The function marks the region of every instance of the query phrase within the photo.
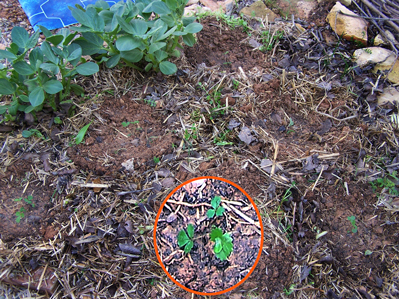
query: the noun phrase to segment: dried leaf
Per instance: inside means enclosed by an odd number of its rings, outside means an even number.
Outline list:
[[[319,165],[318,155],[316,154],[317,155],[313,155],[306,158],[305,166],[303,167],[303,171],[311,171],[317,168]]]
[[[119,243],[119,247],[122,252],[136,255],[140,255],[141,254],[141,250],[131,244],[129,244]]]
[[[311,265],[310,267],[309,267],[305,265],[302,269],[300,278],[300,282],[302,282],[310,273],[312,269]]]
[[[330,119],[327,119],[327,120],[323,122],[321,129],[317,132],[320,135],[322,135],[330,131],[331,127],[332,127],[332,123]]]
[[[320,88],[325,89],[325,91],[329,91],[333,88],[332,87],[331,83],[327,82],[320,82],[322,83],[318,83],[317,86]]]
[[[240,140],[244,142],[248,145],[254,140],[254,138],[251,134],[251,130],[248,127],[244,126],[238,136]]]
[[[228,123],[227,129],[231,130],[239,126],[240,126],[241,123],[237,120],[236,119],[232,119],[229,121],[229,125]]]
[[[260,167],[265,171],[270,174],[272,169],[273,162],[269,159],[262,159]]]

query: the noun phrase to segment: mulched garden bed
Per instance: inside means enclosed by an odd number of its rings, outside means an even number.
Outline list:
[[[262,233],[260,220],[250,200],[236,187],[224,181],[213,179],[204,179],[200,178],[184,185],[173,194],[166,202],[159,217],[157,227],[157,242],[161,259],[166,269],[175,280],[188,289],[203,293],[213,293],[225,291],[242,282],[251,271],[260,252],[262,242],[261,237]],[[211,241],[210,236],[215,228],[221,229],[224,233],[228,233],[232,239],[233,249],[227,259],[217,257],[214,252],[215,242]],[[186,255],[179,247],[177,240],[180,231],[186,229],[189,224],[194,225],[193,249]],[[217,214],[210,218],[207,214],[209,210],[218,208],[225,212],[218,218]],[[221,198],[221,204],[213,206],[211,202],[216,197]]]

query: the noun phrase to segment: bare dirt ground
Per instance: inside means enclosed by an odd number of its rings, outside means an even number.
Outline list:
[[[233,291],[217,298],[394,298],[398,297],[398,227],[395,189],[385,189],[371,180],[395,174],[398,163],[397,131],[383,114],[398,111],[393,107],[378,108],[371,93],[372,75],[353,68],[347,55],[353,47],[350,43],[330,46],[314,37],[327,35],[330,30],[322,20],[327,12],[329,3],[316,7],[317,16],[310,17],[306,33],[301,33],[288,22],[281,21],[265,28],[273,33],[284,32],[269,51],[260,51],[252,45],[265,42],[259,31],[244,32],[242,27],[232,28],[219,18],[211,17],[200,20],[204,27],[197,35],[198,42],[191,48],[186,48],[182,59],[178,60],[179,75],[167,77],[152,73],[139,73],[128,68],[104,69],[93,77],[81,81],[87,93],[85,98],[73,98],[77,106],[73,117],[60,113],[62,124],[53,123],[54,115],[42,113],[35,124],[21,122],[2,127],[10,132],[2,133],[0,201],[0,277],[9,287],[3,285],[0,292],[10,297],[19,292],[18,288],[37,272],[41,275],[30,286],[54,298],[69,294],[77,298],[92,296],[104,298],[198,298],[174,285],[162,270],[155,256],[152,234],[155,216],[161,203],[172,189],[189,179],[201,176],[223,177],[241,186],[254,200],[261,214],[265,229],[263,250],[259,263],[248,280]],[[91,122],[85,142],[76,146],[72,140],[79,129]],[[43,135],[22,138],[21,131],[35,127]],[[134,255],[119,244],[127,244],[141,251],[141,255]],[[23,201],[14,201],[32,194],[34,207]],[[23,207],[25,211],[20,223],[16,223],[16,214]],[[261,28],[259,22],[247,21],[254,27]]]

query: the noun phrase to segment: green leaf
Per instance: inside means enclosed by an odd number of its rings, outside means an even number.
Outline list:
[[[1,78],[0,81],[0,94],[5,95],[9,95],[13,94],[16,90],[16,86],[15,84],[10,82],[6,79]]]
[[[131,25],[124,20],[123,18],[117,15],[115,15],[116,18],[118,23],[124,31],[125,31],[130,34],[134,35],[135,33]]]
[[[6,113],[8,109],[8,105],[0,105],[0,115],[2,115]]]
[[[34,133],[32,131],[28,130],[23,130],[22,133],[22,137],[27,138],[31,137]]]
[[[29,99],[28,96],[24,95],[20,95],[19,97],[20,101],[25,103],[29,103]]]
[[[135,50],[127,51],[121,51],[121,58],[122,58],[128,61],[133,63],[138,62],[143,58],[143,53],[142,51],[138,49],[133,49]]]
[[[57,46],[64,40],[64,36],[60,35],[55,35],[51,36],[47,38],[46,37],[46,41],[50,42],[51,43],[55,46]]]
[[[216,238],[215,242],[214,251],[216,253],[217,253],[221,252],[223,247],[222,246],[222,242],[220,238]]]
[[[72,11],[72,16],[81,24],[88,27],[92,28],[92,24],[90,19],[88,15],[83,11],[77,8],[76,8],[69,6],[67,7]]]
[[[178,238],[178,243],[179,247],[182,247],[186,245],[190,240],[185,231],[183,230],[185,229],[183,229],[179,231]]]
[[[157,50],[159,51],[154,52],[155,58],[156,56],[157,61],[162,61],[169,57],[168,53],[162,50]]]
[[[222,230],[219,228],[216,228],[212,229],[210,236],[211,240],[215,242],[216,238],[222,238],[223,234]]]
[[[26,62],[24,61],[19,61],[15,63],[14,62],[13,66],[16,71],[21,75],[27,76],[32,74],[35,72],[35,68]]]
[[[119,38],[118,38],[116,42],[116,46],[119,51],[128,51],[133,50],[139,47],[143,44],[140,38],[129,36],[123,36]]]
[[[177,68],[176,65],[168,61],[162,61],[159,65],[161,72],[165,75],[171,75],[177,72]]]
[[[75,43],[79,45],[82,49],[82,55],[91,55],[96,54],[100,51],[102,50],[102,46],[100,46],[82,39],[78,39],[73,42],[75,45]]]
[[[85,76],[89,76],[99,71],[99,67],[96,63],[92,62],[86,62],[86,63],[78,65],[76,68],[76,71],[80,74]]]
[[[84,95],[84,91],[83,87],[80,86],[76,84],[71,84],[70,89],[71,87],[71,89],[76,95],[80,96]]]
[[[116,54],[118,55],[115,55],[111,57],[106,61],[106,65],[108,68],[112,68],[114,67],[119,63],[121,55],[120,54]]]
[[[41,50],[48,60],[57,65],[58,65],[59,60],[54,54],[49,43],[46,41],[44,41],[41,46]]]
[[[192,17],[186,17],[182,18],[182,21],[184,26],[188,26],[189,24],[194,22],[196,19],[196,17],[194,16]]]
[[[148,30],[148,26],[146,22],[142,20],[138,19],[133,19],[130,23],[132,27],[133,31],[135,35],[140,36],[144,35],[147,31]]]
[[[44,100],[45,96],[44,95],[44,91],[42,87],[38,86],[37,86],[30,92],[29,97],[29,101],[33,107],[36,107],[42,104]]]
[[[148,6],[144,8],[142,12],[146,13],[150,13],[153,12],[160,15],[165,14],[170,14],[171,12],[171,11],[166,4],[162,1],[152,1]]]
[[[213,196],[215,197],[211,200],[211,204],[214,209],[215,209],[220,205],[221,201],[221,197],[219,196]]]
[[[11,32],[12,41],[16,44],[21,48],[25,48],[29,40],[29,35],[27,31],[24,28],[20,27],[14,27]]]
[[[52,32],[45,27],[40,25],[39,26],[40,30],[42,31],[46,38],[52,36]]]
[[[187,46],[191,47],[195,44],[195,40],[196,41],[194,36],[192,35],[194,34],[187,34],[183,36],[183,41]]]
[[[177,26],[175,26],[173,27],[157,39],[160,40],[164,40],[175,32],[177,28]]]
[[[184,249],[184,251],[185,253],[189,253],[193,247],[193,241],[189,240]]]
[[[17,58],[17,56],[13,54],[13,53],[6,50],[0,50],[0,59],[9,59],[13,60]]]
[[[26,48],[29,49],[33,48],[37,45],[39,36],[40,36],[40,30],[37,30],[29,39],[26,45]]]
[[[59,71],[60,71],[58,66],[52,63],[42,63],[40,66],[41,69],[45,71],[49,72],[55,75],[59,73]]]
[[[44,59],[43,54],[39,47],[37,47],[33,49],[29,55],[29,59],[30,65],[36,69],[37,71],[40,67],[41,62],[42,63]]]
[[[207,212],[207,217],[210,219],[214,217],[215,215],[215,210],[213,209],[209,209]]]
[[[188,224],[187,229],[187,233],[189,238],[192,239],[194,235],[194,226],[192,224]]]
[[[216,211],[216,216],[222,216],[225,210],[223,207],[219,206]]]
[[[88,129],[91,123],[91,122],[82,128],[80,130],[75,138],[75,143],[76,145],[80,144],[83,140]]]
[[[80,61],[78,60],[81,58],[82,54],[82,49],[80,45],[76,44],[72,44],[67,47],[69,55],[67,57],[67,61],[70,62],[76,60]]]
[[[201,24],[197,23],[192,23],[190,24],[184,28],[184,32],[193,34],[198,32],[202,30],[203,28],[203,26]]]
[[[148,72],[153,66],[153,64],[152,63],[148,63],[145,68],[145,71]]]
[[[177,5],[176,0],[165,0],[165,2],[169,9],[173,11],[177,8]]]
[[[43,86],[44,90],[48,93],[51,94],[55,94],[63,90],[63,86],[61,82],[58,81],[53,79],[46,82]]]
[[[153,43],[150,45],[148,53],[153,54],[154,52],[159,50],[166,46],[166,43],[164,42],[155,42],[157,43]]]

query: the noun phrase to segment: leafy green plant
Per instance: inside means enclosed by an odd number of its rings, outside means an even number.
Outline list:
[[[123,122],[121,123],[123,127],[126,127],[130,125],[131,124],[137,124],[140,122],[138,121],[135,121],[131,122]]]
[[[36,137],[45,139],[41,132],[39,130],[35,129],[30,129],[28,130],[23,130],[22,133],[22,137],[27,138],[31,137],[32,136],[36,136]]]
[[[233,145],[233,142],[230,142],[226,141],[227,137],[230,132],[231,131],[227,129],[223,132],[220,132],[214,139],[213,141],[216,145],[221,146],[229,145]]]
[[[183,17],[184,8],[189,0],[166,0],[162,1],[138,0],[134,2],[127,0],[125,3],[121,1],[110,7],[107,2],[101,0],[92,5],[88,5],[86,9],[78,5],[69,8],[75,18],[82,26],[72,28],[83,35],[73,42],[82,46],[84,55],[92,55],[100,62],[105,62],[106,66],[110,68],[114,67],[122,61],[126,64],[137,69],[142,69],[134,63],[145,62],[144,71],[152,70],[159,71],[166,75],[174,74],[177,70],[177,66],[167,60],[173,56],[180,57],[180,51],[176,48],[181,48],[180,39],[188,46],[193,46],[195,42],[194,34],[202,30],[202,25],[194,22],[196,17],[187,18]]]
[[[233,250],[233,246],[232,239],[229,233],[224,233],[223,235],[223,231],[219,228],[213,228],[210,234],[210,237],[211,241],[215,242],[214,248],[213,249],[216,256],[218,258],[222,261],[226,260],[230,255]]]
[[[18,111],[29,113],[34,113],[41,110],[45,105],[49,105],[56,111],[60,103],[71,103],[71,101],[66,99],[71,91],[76,91],[80,94],[84,92],[83,88],[75,84],[71,84],[71,80],[79,74],[87,76],[95,73],[99,70],[98,65],[92,62],[87,62],[82,57],[82,48],[77,44],[70,44],[76,34],[65,28],[62,29],[55,35],[45,28],[41,26],[40,27],[46,38],[38,48],[37,44],[40,32],[38,29],[31,37],[23,27],[14,27],[11,32],[12,42],[10,46],[4,50],[0,50],[0,86],[0,95],[7,95],[11,96],[11,101],[9,105],[0,106],[0,114],[6,114],[5,121],[13,121]]]
[[[160,162],[160,158],[155,156],[153,159],[154,163],[157,164]]]
[[[62,124],[63,123],[61,119],[59,118],[61,117],[56,116],[58,117],[54,117],[54,123],[58,124]]]
[[[194,243],[193,242],[194,231],[194,227],[192,224],[188,224],[187,229],[186,227],[187,232],[183,229],[179,231],[178,238],[178,244],[180,248],[184,248],[184,252],[187,253],[189,253],[193,247]]]
[[[33,207],[35,207],[35,204],[33,202],[33,197],[33,196],[31,195],[27,196],[27,198],[17,198],[13,200],[18,202],[23,200],[24,201],[28,204],[32,206]]]
[[[83,140],[88,129],[91,124],[91,121],[90,123],[86,125],[82,128],[80,130],[75,138],[75,143],[76,145],[80,144]]]
[[[238,90],[240,83],[239,81],[233,79],[232,81],[233,85],[233,89]]]
[[[269,51],[273,50],[274,45],[275,47],[276,42],[282,39],[284,35],[284,32],[282,31],[273,32],[273,34],[270,34],[270,31],[262,31],[261,34],[261,41],[263,45],[260,48],[259,46],[259,50],[263,52],[265,51]]]
[[[295,290],[296,286],[295,284],[291,284],[288,288],[289,289],[285,288],[283,290],[284,292],[287,296],[292,294]]]
[[[399,179],[397,176],[397,171],[393,171],[390,175],[389,172],[387,175],[381,178],[377,178],[376,180],[370,182],[372,186],[374,192],[379,188],[385,188],[391,195],[398,196],[399,192],[394,181],[392,180],[398,181]]]
[[[219,196],[215,196],[211,201],[212,209],[209,209],[207,212],[207,217],[210,219],[214,217],[216,214],[216,217],[221,216],[222,216],[225,210],[222,206],[220,206],[221,201],[221,197]]]
[[[20,223],[21,219],[24,218],[25,214],[23,213],[26,211],[24,207],[21,207],[20,210],[15,213],[16,217],[16,223]]]
[[[357,233],[358,229],[357,225],[356,224],[356,220],[354,215],[350,216],[347,217],[348,222],[349,220],[352,226],[352,233]]]

